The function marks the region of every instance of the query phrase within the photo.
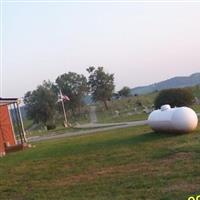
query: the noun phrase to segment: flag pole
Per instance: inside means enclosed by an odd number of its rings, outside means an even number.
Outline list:
[[[62,89],[59,89],[61,102],[62,104],[63,111],[64,117],[64,127],[68,127],[67,116],[66,118],[66,113],[64,105],[63,96],[61,90]]]

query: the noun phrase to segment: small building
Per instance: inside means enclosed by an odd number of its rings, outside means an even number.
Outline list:
[[[24,128],[20,111],[19,103],[20,103],[19,99],[15,98],[0,98],[0,157],[5,155],[7,153],[13,151],[19,150],[24,148],[26,143],[25,131]]]

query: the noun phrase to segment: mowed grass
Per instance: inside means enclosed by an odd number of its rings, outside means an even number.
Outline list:
[[[134,121],[147,120],[148,118],[148,114],[144,113],[138,114],[126,115],[128,114],[120,114],[119,116],[115,116],[111,113],[108,111],[109,112],[104,111],[106,112],[97,113],[98,123],[112,123],[129,122]]]
[[[10,154],[5,157],[0,159],[0,200],[36,200],[40,199],[49,200],[53,199],[64,200],[86,200],[90,199],[95,200],[107,200],[113,199],[120,200],[129,199],[138,200],[142,199],[151,200],[187,200],[190,195],[200,194],[200,125],[194,133],[188,134],[172,134],[154,133],[146,126],[140,126],[124,129],[120,129],[93,134],[43,142],[35,143],[36,147],[23,151]]]

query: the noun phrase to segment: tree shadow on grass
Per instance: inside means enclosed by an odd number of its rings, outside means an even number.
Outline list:
[[[84,146],[86,145],[87,147],[85,148],[92,148],[90,149],[97,148],[109,148],[112,146],[132,145],[137,145],[145,143],[150,143],[154,141],[156,141],[163,140],[169,138],[174,138],[184,134],[176,133],[169,133],[151,132],[147,132],[139,135],[124,136],[124,137],[108,139],[109,140],[91,142],[90,144],[84,144]]]
[[[128,140],[127,142],[131,144],[137,144],[151,142],[165,139],[170,138],[172,138],[180,136],[181,135],[177,133],[175,134],[169,133],[153,132],[149,132],[145,133],[135,136],[130,137],[125,139],[124,141]]]
[[[149,142],[165,139],[170,138],[174,138],[184,134],[180,133],[175,133],[159,132],[148,132],[140,135],[136,135],[138,136],[132,137],[132,138],[135,144],[136,143],[145,142]]]

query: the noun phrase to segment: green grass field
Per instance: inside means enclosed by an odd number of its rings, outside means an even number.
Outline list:
[[[108,123],[121,122],[132,121],[143,120],[147,119],[149,114],[145,113],[144,110],[145,107],[149,108],[150,111],[152,107],[155,99],[158,94],[158,92],[154,92],[149,94],[137,96],[133,96],[125,98],[113,100],[109,102],[108,101],[109,111],[105,110],[104,105],[100,103],[96,104],[97,108],[97,114],[98,122],[101,123]],[[198,86],[193,86],[195,87],[191,87],[192,93],[193,91],[194,96],[200,98],[200,87]],[[194,104],[190,106],[195,112],[200,113],[200,105],[198,105],[194,103]],[[120,115],[116,115],[116,111],[118,111]],[[137,111],[134,110],[136,109]]]
[[[110,123],[127,122],[131,121],[146,120],[148,118],[148,114],[143,113],[139,114],[136,114],[128,115],[125,113],[126,114],[121,114],[118,116],[116,116],[109,111],[104,111],[106,112],[97,113],[98,121],[100,123]]]
[[[126,199],[135,200],[187,200],[190,195],[200,194],[200,125],[194,133],[182,135],[174,134],[153,133],[147,126],[140,126],[136,127],[115,130],[82,136],[73,137],[62,139],[35,143],[36,147],[23,151],[9,154],[0,159],[0,200],[52,200],[56,199],[61,200],[86,200],[90,199],[97,200],[107,200],[113,199],[122,200]]]
[[[109,123],[122,122],[131,121],[144,120],[148,118],[148,114],[147,114],[143,112],[144,106],[144,105],[150,107],[153,105],[153,100],[157,94],[156,93],[152,93],[152,94],[137,96],[136,98],[135,96],[114,100],[108,102],[109,110],[105,110],[104,105],[100,104],[102,103],[96,104],[97,108],[97,113],[96,111],[98,122],[101,123]],[[120,113],[116,116],[116,111]]]

